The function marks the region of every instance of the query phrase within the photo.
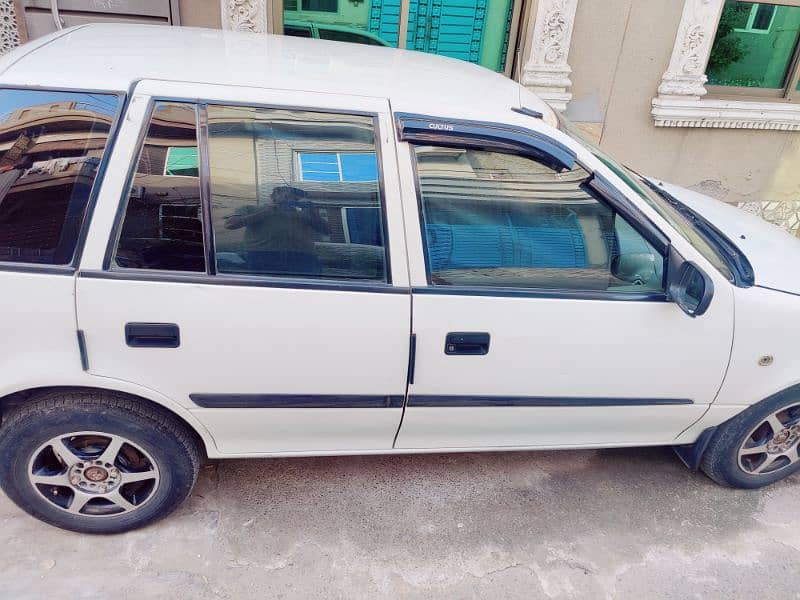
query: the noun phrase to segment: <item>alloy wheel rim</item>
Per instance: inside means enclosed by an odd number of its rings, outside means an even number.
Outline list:
[[[150,455],[139,446],[122,436],[103,432],[81,431],[57,436],[42,444],[33,454],[28,466],[28,478],[35,491],[51,505],[67,513],[88,517],[105,517],[116,516],[138,510],[154,496],[160,482],[160,473],[157,465]]]
[[[800,404],[778,410],[770,415],[765,419],[747,435],[738,452],[738,466],[746,473],[752,475],[763,475],[772,474],[786,469],[800,461],[799,447],[800,443]]]

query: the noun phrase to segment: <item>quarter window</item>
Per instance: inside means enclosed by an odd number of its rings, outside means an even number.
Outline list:
[[[154,107],[144,142],[133,178],[115,257],[115,263],[118,267],[197,272],[206,272],[201,213],[200,181],[197,162],[198,148],[195,105],[190,104],[159,102]]]
[[[645,292],[663,291],[663,258],[643,237],[609,206],[594,196],[586,185],[590,175],[579,166],[570,171],[557,172],[534,160],[520,156],[481,150],[416,146],[415,152],[420,192],[427,264],[431,285]]]
[[[384,234],[374,121],[371,117],[306,111],[208,105],[208,151],[210,172],[211,210],[217,273],[226,274],[258,275],[355,280],[387,281]]]
[[[0,91],[0,261],[61,265],[68,264],[72,261],[81,227],[119,105],[119,97],[115,95],[4,89]]]

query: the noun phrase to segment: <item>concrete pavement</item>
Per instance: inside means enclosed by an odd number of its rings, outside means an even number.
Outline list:
[[[618,450],[225,461],[206,464],[192,498],[171,517],[143,530],[118,536],[92,537],[61,531],[34,521],[0,495],[0,599],[159,598],[709,598],[800,597],[800,477],[794,477],[765,490],[748,492],[723,488],[684,468],[668,449]]]

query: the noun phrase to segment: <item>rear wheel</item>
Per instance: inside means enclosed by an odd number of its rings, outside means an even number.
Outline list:
[[[140,527],[170,513],[189,495],[197,477],[201,456],[197,443],[184,424],[168,412],[147,406],[130,398],[91,392],[50,393],[20,407],[5,418],[0,429],[0,484],[11,499],[24,510],[47,523],[70,530],[93,533],[116,533]]]
[[[800,470],[800,395],[793,391],[778,394],[750,407],[720,427],[712,439],[702,461],[702,468],[709,477],[721,484],[744,488],[759,488],[777,481]]]

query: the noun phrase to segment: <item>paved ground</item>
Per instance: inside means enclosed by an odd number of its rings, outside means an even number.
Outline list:
[[[668,449],[635,450],[235,461],[207,464],[192,499],[173,516],[145,530],[114,537],[89,537],[64,532],[37,523],[0,496],[0,597],[13,599],[144,598],[675,598],[798,598],[800,587],[800,476],[759,493],[724,489],[682,467]]]

